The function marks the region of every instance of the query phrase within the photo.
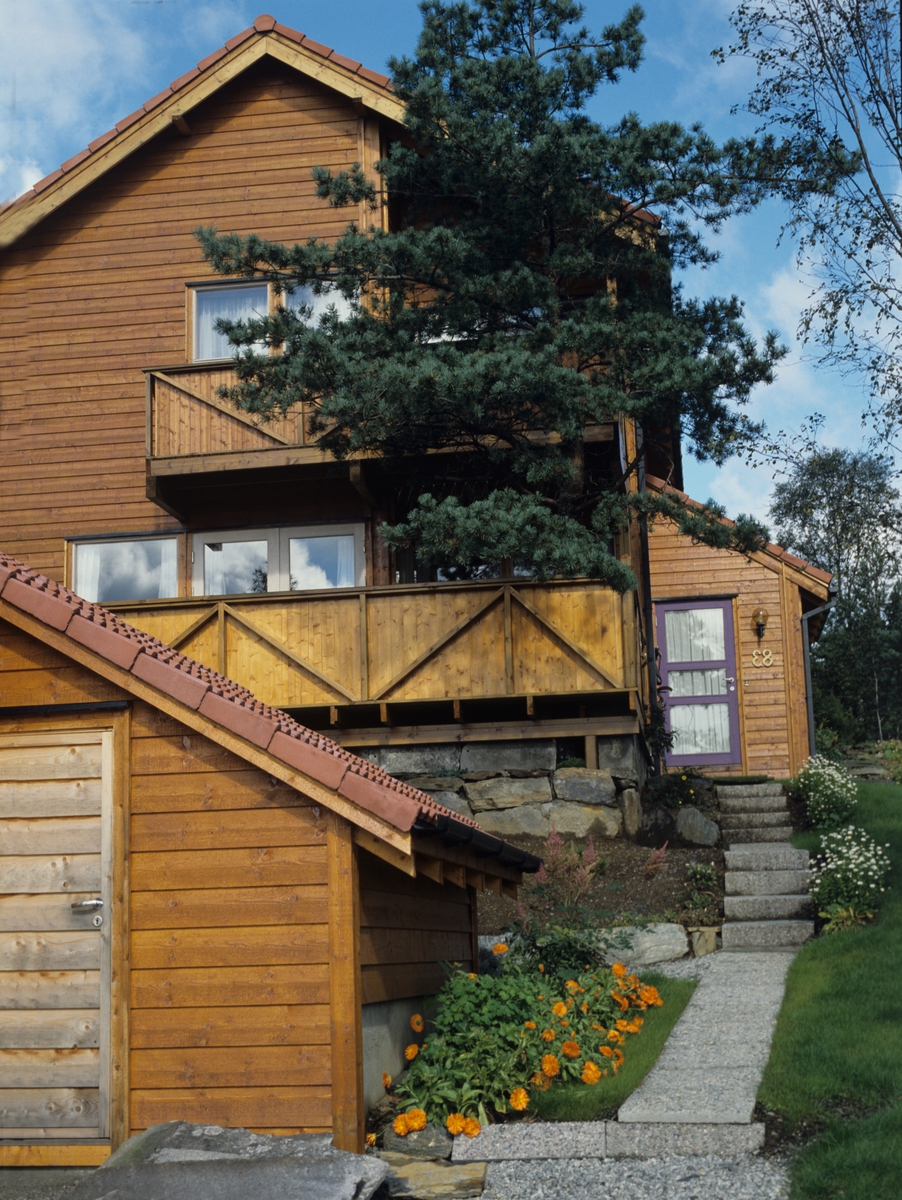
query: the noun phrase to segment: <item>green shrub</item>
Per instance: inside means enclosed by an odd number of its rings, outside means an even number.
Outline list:
[[[641,1030],[644,1009],[662,1004],[659,993],[628,973],[621,964],[561,977],[511,960],[497,976],[452,972],[438,996],[434,1027],[421,1048],[409,1047],[410,1070],[395,1087],[402,1112],[420,1108],[437,1124],[458,1113],[486,1123],[514,1109],[524,1109],[530,1092],[544,1091],[560,1082],[593,1084],[606,1075],[616,1074],[625,1057],[621,1046]],[[510,1104],[513,1092],[523,1088],[519,1103]],[[508,955],[507,947],[499,947],[499,957]]]
[[[713,863],[709,864],[699,863],[693,861],[686,864],[686,876],[689,882],[704,890],[714,890],[717,885],[717,872]]]
[[[883,753],[884,760],[887,766],[889,775],[893,782],[902,784],[902,740],[892,739],[877,744]]]
[[[817,855],[811,872],[812,878],[811,894],[820,911],[836,905],[861,911],[871,909],[878,905],[884,892],[890,860],[885,847],[879,845],[865,830],[852,826],[839,832],[828,833],[823,837],[821,853]]]
[[[850,817],[857,802],[857,794],[855,782],[844,768],[820,755],[816,755],[808,760],[790,784],[790,791],[794,798],[804,803],[808,822],[814,828],[835,829]]]
[[[707,782],[702,777],[679,771],[669,772],[657,779],[650,781],[646,784],[645,801],[658,803],[667,808],[674,808],[697,805],[701,800],[699,784]]]

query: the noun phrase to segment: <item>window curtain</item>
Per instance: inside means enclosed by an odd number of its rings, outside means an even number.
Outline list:
[[[234,322],[248,320],[268,314],[268,288],[264,286],[230,287],[197,290],[195,294],[195,360],[230,358],[234,352],[234,348],[225,335],[215,328],[215,323],[219,318]]]
[[[726,704],[672,706],[670,710],[671,731],[674,737],[673,753],[679,755],[703,755],[729,753],[731,749],[729,722],[729,710]]]
[[[724,659],[726,655],[724,621],[721,608],[710,609],[672,610],[665,611],[665,623],[667,646],[667,660],[671,663],[715,661]]]

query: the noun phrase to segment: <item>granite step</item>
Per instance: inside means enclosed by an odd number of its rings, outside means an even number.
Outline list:
[[[809,852],[787,844],[770,846],[764,845],[741,844],[733,846],[725,852],[725,866],[728,871],[807,870],[810,864]]]
[[[716,785],[715,790],[718,799],[731,798],[754,798],[766,796],[780,796],[784,795],[782,782],[773,782],[749,785]]]
[[[727,831],[740,830],[752,827],[760,828],[777,826],[783,828],[786,823],[786,814],[785,809],[783,811],[761,812],[732,812],[724,814],[721,818],[720,822],[722,830]]]
[[[731,831],[724,830],[725,841],[729,842],[732,849],[734,842],[742,844],[776,842],[786,843],[793,831],[790,825],[767,826],[755,825]]]
[[[810,882],[808,870],[728,871],[725,875],[725,899],[732,896],[774,896],[806,894]]]
[[[762,920],[751,921],[725,922],[722,928],[722,944],[724,950],[773,949],[800,946],[809,940],[814,935],[814,922],[810,920]]]
[[[726,921],[748,921],[806,919],[811,917],[812,904],[809,894],[801,893],[750,895],[745,894],[724,896],[724,915]]]
[[[781,812],[785,812],[787,808],[786,796],[780,795],[766,795],[755,797],[747,797],[721,796],[718,800],[722,813]]]

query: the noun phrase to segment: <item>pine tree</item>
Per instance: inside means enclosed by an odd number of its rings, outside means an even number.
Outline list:
[[[740,411],[755,384],[769,381],[781,351],[772,335],[759,347],[747,334],[737,298],[696,300],[684,297],[672,274],[683,266],[714,261],[699,231],[754,203],[753,170],[758,148],[753,142],[716,146],[700,128],[665,123],[643,126],[633,114],[606,128],[589,121],[584,108],[597,89],[639,65],[643,40],[636,6],[596,37],[580,24],[583,9],[571,0],[476,0],[471,4],[426,0],[416,55],[390,63],[396,93],[405,103],[409,138],[392,144],[373,184],[357,165],[342,173],[314,170],[318,195],[334,206],[389,203],[390,228],[349,226],[333,245],[314,239],[292,247],[198,229],[205,258],[220,273],[270,280],[283,300],[275,316],[226,328],[237,349],[238,386],[224,393],[245,411],[270,420],[304,402],[320,445],[340,459],[366,454],[379,460],[399,499],[395,522],[383,528],[389,546],[409,549],[420,562],[465,573],[502,559],[525,565],[535,577],[589,575],[623,591],[635,585],[632,573],[613,552],[612,536],[635,513],[665,512],[695,539],[749,549],[766,533],[749,517],[725,526],[715,504],[705,513],[688,511],[673,500],[625,490],[638,465],[601,453],[587,432],[623,414],[653,438],[656,429],[673,431],[699,459],[725,460],[754,427]],[[339,301],[315,322],[296,291],[305,288]]]

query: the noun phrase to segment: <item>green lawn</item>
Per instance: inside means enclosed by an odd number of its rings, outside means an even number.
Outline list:
[[[696,981],[675,979],[653,972],[638,971],[642,981],[656,987],[664,1001],[663,1007],[646,1010],[644,1014],[645,1021],[640,1034],[629,1037],[624,1048],[625,1061],[618,1075],[604,1078],[594,1085],[578,1083],[555,1086],[545,1093],[534,1092],[532,1109],[542,1121],[589,1121],[601,1119],[610,1107],[619,1107],[642,1081],[660,1053],[668,1035],[687,1004],[696,986]]]
[[[792,1167],[792,1200],[898,1200],[902,1193],[902,787],[891,784],[861,784],[853,824],[864,828],[880,843],[889,843],[893,869],[878,920],[871,926],[822,937],[805,946],[792,964],[771,1055],[758,1097],[764,1105],[793,1123],[804,1120],[825,1121],[824,1132],[805,1147]],[[831,1100],[881,1109],[856,1121],[831,1117]],[[818,836],[808,833],[795,837],[795,845],[816,849]]]

